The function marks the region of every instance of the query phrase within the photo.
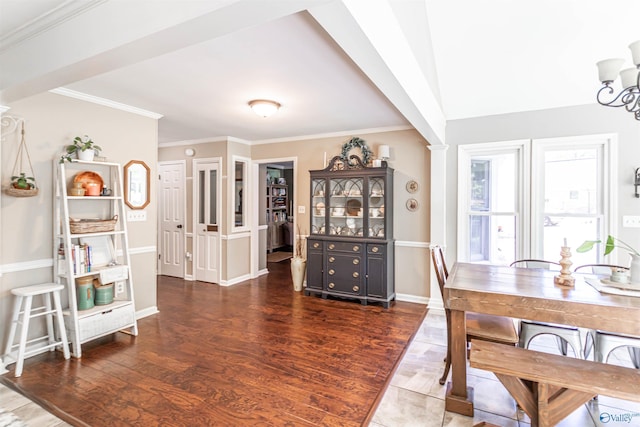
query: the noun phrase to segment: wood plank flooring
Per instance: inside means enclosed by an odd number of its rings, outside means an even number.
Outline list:
[[[13,364],[0,381],[33,399],[70,424],[97,426],[235,426],[248,425],[279,426],[349,426],[366,425],[398,362],[426,314],[425,305],[395,301],[388,310],[377,305],[361,306],[358,302],[316,298],[293,292],[288,263],[269,264],[270,273],[257,279],[227,287],[161,276],[158,280],[158,306],[161,313],[139,320],[139,337],[118,333],[83,345],[83,358],[65,361],[59,351],[27,359],[22,377],[13,377]]]

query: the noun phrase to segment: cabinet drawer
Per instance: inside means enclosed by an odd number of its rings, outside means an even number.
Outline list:
[[[376,255],[383,256],[386,252],[386,245],[380,244],[367,244],[367,253],[372,255]]]
[[[133,303],[127,305],[111,309],[105,308],[105,310],[96,312],[96,313],[86,317],[78,319],[78,324],[80,339],[81,343],[98,336],[110,333],[132,325],[135,319],[135,313]]]
[[[327,242],[327,252],[338,252],[359,253],[363,252],[364,245],[360,243],[348,242]]]
[[[307,250],[310,251],[321,251],[323,250],[324,242],[315,240],[308,239],[307,246]]]

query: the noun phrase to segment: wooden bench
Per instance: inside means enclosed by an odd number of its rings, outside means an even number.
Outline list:
[[[640,402],[640,370],[529,350],[490,342],[473,340],[471,346],[470,365],[475,368],[492,371],[507,389],[520,406],[531,419],[531,426],[546,427],[555,425],[579,407],[597,395],[603,395]]]

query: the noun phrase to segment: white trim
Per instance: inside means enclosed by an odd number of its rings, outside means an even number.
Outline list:
[[[136,311],[135,316],[137,321],[138,320],[159,313],[157,306],[152,306],[147,308]]]
[[[427,249],[431,247],[431,244],[428,242],[406,241],[401,241],[397,240],[399,241],[395,241],[395,246],[398,247],[404,247],[423,248],[427,248]]]
[[[430,298],[426,297],[413,295],[409,294],[400,294],[396,293],[396,300],[399,301],[415,303],[427,305],[429,305],[430,301]]]
[[[140,247],[129,249],[129,254],[133,255],[138,254],[150,253],[157,252],[157,246],[153,245],[155,246],[150,246]]]
[[[250,231],[243,231],[241,232],[235,233],[227,235],[221,235],[221,240],[234,240],[252,237]]]
[[[231,286],[251,279],[251,278],[250,274],[244,274],[246,275],[239,276],[230,280],[221,280],[218,284],[221,286]]]
[[[53,266],[53,258],[47,258],[49,259],[44,259],[29,261],[19,262],[7,264],[0,265],[0,273],[4,274],[16,272],[33,270],[43,268],[48,268]]]
[[[230,201],[228,208],[229,220],[229,228],[233,234],[240,232],[250,231],[251,227],[249,223],[250,218],[251,206],[252,185],[250,168],[251,162],[251,158],[237,155],[232,155],[229,160],[229,164],[227,170],[227,176],[232,178],[228,180],[228,195],[232,195],[226,199]],[[235,182],[235,169],[236,163],[240,163],[244,164],[242,173],[243,191],[242,221],[243,225],[239,226],[235,226],[235,207],[236,203]]]
[[[265,275],[269,273],[269,270],[266,268],[258,271],[256,276],[253,277],[259,277]]]
[[[288,142],[300,141],[317,139],[338,137],[351,136],[355,134],[368,134],[390,132],[408,130],[413,130],[414,128],[410,126],[391,126],[387,127],[373,128],[347,131],[343,131],[310,135],[303,135],[291,137],[274,139],[256,140],[252,142],[252,145],[258,145]]]
[[[213,137],[209,138],[204,138],[188,140],[184,140],[172,142],[168,142],[158,143],[158,147],[161,148],[173,147],[182,146],[196,145],[219,142],[227,142],[229,138],[225,137]]]
[[[457,215],[457,249],[456,260],[461,261],[469,261],[468,244],[469,231],[468,218],[470,212],[469,203],[469,187],[470,175],[469,167],[472,155],[488,155],[515,151],[517,160],[517,185],[518,197],[516,201],[515,212],[508,212],[515,215],[515,229],[517,234],[516,239],[515,258],[528,256],[527,249],[523,247],[524,241],[528,241],[527,234],[529,229],[527,225],[529,220],[527,197],[523,194],[529,194],[529,180],[529,162],[527,161],[530,150],[530,140],[525,139],[506,141],[458,145],[458,162],[457,166],[458,174]],[[493,215],[497,213],[492,211],[485,213]]]
[[[125,111],[131,113],[158,120],[164,116],[161,114],[157,113],[131,106],[104,98],[90,95],[80,92],[71,90],[63,87],[59,87],[48,91],[56,94],[73,98],[119,110]]]
[[[37,36],[81,14],[86,12],[92,8],[106,2],[108,0],[87,0],[80,2],[72,0],[68,0],[46,12],[32,19],[6,34],[0,40],[0,52],[10,49],[22,42]]]
[[[266,224],[264,225],[260,225],[256,228],[259,230],[264,230],[268,229],[268,225]]]

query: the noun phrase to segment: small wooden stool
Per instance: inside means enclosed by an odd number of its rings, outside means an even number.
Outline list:
[[[18,377],[22,374],[24,358],[48,349],[52,352],[58,345],[62,347],[65,359],[69,359],[70,355],[60,299],[60,291],[65,288],[62,284],[52,283],[46,283],[12,289],[11,293],[16,296],[10,329],[4,353],[5,364],[16,362],[15,376]],[[27,341],[30,319],[46,315],[47,335]],[[33,296],[43,295],[44,306],[32,308]],[[48,339],[48,344],[26,351],[26,345]],[[22,325],[18,344],[13,344],[18,323]],[[56,341],[53,325],[53,316],[55,316],[60,339]],[[17,347],[17,356],[12,356],[12,350]],[[51,297],[53,297],[53,308],[52,306]]]

